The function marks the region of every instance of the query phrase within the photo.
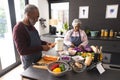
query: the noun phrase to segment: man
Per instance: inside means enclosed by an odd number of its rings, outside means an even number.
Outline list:
[[[48,51],[50,48],[55,46],[55,44],[53,43],[49,43],[41,40],[37,30],[35,29],[34,25],[38,20],[39,16],[39,12],[37,7],[34,5],[29,5],[31,4],[27,5],[26,5],[24,13],[24,16],[23,21],[20,22],[14,26],[13,33],[13,37],[16,47],[18,51],[21,56],[21,61],[22,59],[24,69],[27,69],[31,64],[36,62],[40,59],[42,55],[41,51]]]

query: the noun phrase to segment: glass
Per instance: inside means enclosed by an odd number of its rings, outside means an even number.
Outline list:
[[[2,3],[2,5],[0,5],[0,62],[1,60],[0,64],[1,62],[0,66],[2,67],[2,70],[8,67],[14,63],[16,62],[15,53],[13,41],[12,34],[12,29],[11,25],[10,16],[8,5],[8,1],[7,3],[8,0],[0,0],[0,3]]]

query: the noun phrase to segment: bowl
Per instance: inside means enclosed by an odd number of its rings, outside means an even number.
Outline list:
[[[90,31],[90,33],[92,37],[96,37],[97,36],[99,31]]]
[[[73,71],[77,73],[80,73],[86,70],[87,67],[83,62],[79,61],[75,62],[77,61],[72,61],[74,62],[70,62],[70,66],[71,65]]]
[[[47,65],[47,69],[50,74],[56,77],[59,77],[65,75],[69,69],[69,65],[66,62],[58,61],[57,62],[52,62]],[[60,65],[64,65],[64,70],[61,69]],[[55,69],[58,69],[58,71],[56,72]],[[59,65],[59,66],[56,66],[56,65]],[[54,69],[53,69],[53,66],[54,66]],[[59,69],[61,69],[59,72]],[[56,67],[56,68],[55,68]],[[58,69],[59,68],[59,69]]]
[[[60,60],[66,62],[70,62],[71,60],[71,56],[62,55],[61,57],[60,55]]]
[[[85,59],[81,56],[78,55],[74,56],[73,55],[72,59],[77,62],[78,61],[83,61]]]

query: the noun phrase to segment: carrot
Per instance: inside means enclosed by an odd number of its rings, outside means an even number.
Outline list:
[[[58,57],[52,56],[43,56],[43,59],[47,61],[57,61],[58,59]]]

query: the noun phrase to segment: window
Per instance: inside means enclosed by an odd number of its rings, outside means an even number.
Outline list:
[[[14,0],[15,8],[16,18],[16,22],[17,22],[21,21],[24,15],[25,2],[25,0]]]
[[[12,30],[10,16],[8,5],[8,1],[7,3],[8,0],[3,0],[5,1],[1,0],[0,1],[1,4],[2,2],[2,5],[0,5],[0,59],[1,63],[0,61],[1,65],[0,63],[1,70],[3,70],[11,65],[16,62],[15,53],[13,41],[12,36]]]
[[[69,2],[63,2],[61,3],[51,3],[51,19],[57,19],[58,23],[56,27],[57,27],[57,31],[58,31],[64,28],[63,24],[64,25],[65,24],[69,24]]]

